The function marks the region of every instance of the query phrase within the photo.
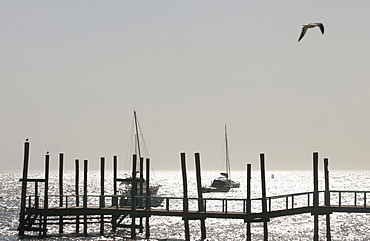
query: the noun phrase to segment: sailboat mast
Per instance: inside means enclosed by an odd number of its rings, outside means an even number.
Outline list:
[[[141,155],[140,144],[139,133],[138,128],[138,124],[136,112],[135,110],[134,112],[135,127],[136,131],[136,137],[138,152],[139,168],[140,180],[140,184],[139,193],[141,197],[143,194],[143,159]],[[141,223],[141,218],[140,221]],[[146,181],[148,182],[148,180]],[[148,183],[146,184],[148,185]]]
[[[227,129],[225,124],[225,137],[226,153],[226,170],[228,180],[229,178],[230,172],[230,168],[229,155],[228,148],[227,133]]]
[[[136,133],[136,141],[138,153],[138,157],[141,158],[140,142],[139,138],[138,125],[137,120],[136,111],[134,111],[134,118]]]

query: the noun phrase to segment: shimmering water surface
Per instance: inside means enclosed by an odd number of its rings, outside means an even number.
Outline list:
[[[19,219],[19,209],[21,184],[18,180],[21,176],[21,172],[1,172],[0,177],[1,181],[0,190],[0,240],[18,240],[17,230]],[[312,240],[313,234],[313,216],[309,214],[303,214],[270,219],[268,224],[269,240]],[[267,196],[271,196],[313,191],[312,171],[269,171],[266,175]],[[370,214],[332,213],[331,218],[331,228],[332,240],[370,240],[370,228],[368,224],[370,220]],[[206,219],[207,240],[246,240],[246,224],[241,220],[213,219]],[[351,172],[337,171],[330,171],[330,190],[347,190],[370,191],[370,172],[363,172],[355,171]],[[173,217],[151,217],[150,221],[151,227],[151,240],[184,240],[184,223],[181,218]],[[157,171],[152,177],[152,182],[162,185],[159,195],[167,197],[182,197],[182,179],[180,171]],[[110,226],[106,225],[106,236],[99,237],[99,226],[89,225],[89,231],[93,236],[87,237],[77,237],[74,233],[74,227],[66,225],[64,236],[47,237],[43,240],[129,240],[129,231],[121,230],[115,234],[111,233]],[[239,189],[233,189],[228,193],[214,193],[204,194],[204,197],[221,198],[245,198],[247,193],[246,186],[246,172],[232,172],[231,179],[242,182]],[[100,172],[90,171],[88,178],[89,182],[88,191],[89,195],[100,194]],[[64,175],[64,194],[73,194],[74,188],[74,171],[66,171]],[[252,198],[261,198],[260,172],[252,172]],[[195,171],[188,171],[188,179],[189,197],[197,197]],[[191,240],[200,240],[200,220],[190,220]],[[252,223],[252,240],[263,240],[263,223]],[[58,194],[58,176],[56,172],[51,172],[49,194]],[[211,181],[218,176],[218,172],[202,171],[202,185],[210,185]],[[112,194],[112,176],[110,172],[106,173],[105,190],[106,194]],[[326,227],[324,216],[320,216],[320,240],[325,240]],[[29,178],[43,178],[43,172],[29,172]],[[324,174],[320,172],[319,190],[324,190]],[[48,232],[58,234],[58,227],[50,226]],[[230,202],[228,209],[237,209],[239,204]],[[181,203],[172,202],[171,208],[181,207]],[[138,234],[138,239],[144,239],[144,234]],[[260,210],[260,205],[255,205],[253,209]],[[81,183],[80,190],[82,190],[82,174],[80,178]],[[32,183],[29,187],[33,192]],[[42,186],[39,192],[43,192]],[[216,203],[214,208],[218,208]]]

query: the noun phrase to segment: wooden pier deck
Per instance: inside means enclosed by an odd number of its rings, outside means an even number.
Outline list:
[[[185,215],[182,210],[153,209],[149,211],[144,208],[136,208],[134,212],[131,211],[131,207],[119,207],[111,206],[102,208],[98,206],[90,206],[85,208],[81,207],[50,207],[46,209],[42,207],[34,208],[27,208],[27,214],[44,214],[47,209],[46,216],[65,216],[88,215],[118,215],[135,213],[136,217],[166,216],[181,217],[186,216],[190,219],[211,218],[243,219],[244,220],[249,219],[250,222],[259,222],[263,217],[272,218],[309,213],[313,214],[314,210],[314,206],[299,207],[280,210],[269,211],[265,214],[260,212],[256,213],[252,213],[248,215],[244,212],[234,212],[206,211],[190,211]],[[346,205],[342,206],[334,205],[336,206],[319,206],[317,209],[319,214],[323,214],[336,212],[355,213],[370,213],[370,208],[368,207]]]
[[[163,216],[173,216],[181,217],[186,216],[190,219],[211,218],[247,219],[251,222],[257,221],[258,222],[263,218],[271,218],[308,213],[314,214],[315,210],[320,214],[324,214],[336,212],[359,213],[370,213],[370,204],[368,205],[363,197],[368,195],[370,191],[341,191],[330,191],[326,193],[331,196],[344,193],[351,196],[346,198],[344,205],[341,195],[337,195],[337,199],[331,198],[332,204],[328,205],[322,204],[315,208],[312,201],[313,192],[296,193],[292,194],[268,197],[266,198],[268,203],[267,212],[258,212],[246,211],[252,208],[247,206],[248,199],[206,198],[188,198],[188,201],[199,202],[203,202],[203,210],[199,211],[198,209],[190,210],[186,213],[181,209],[171,209],[171,202],[176,202],[183,206],[185,201],[184,198],[176,197],[160,197],[165,199],[165,204],[156,208],[135,207],[133,210],[131,206],[109,205],[97,204],[85,207],[72,205],[65,202],[61,205],[55,206],[50,206],[46,208],[31,205],[26,208],[28,214],[42,214],[46,213],[47,216],[64,216],[89,215],[111,215],[134,214],[138,217]],[[131,196],[117,195],[99,196],[99,200],[114,199],[124,199],[131,198]],[[230,211],[226,205],[231,202],[236,202],[240,205],[236,211],[233,207]],[[251,205],[254,204],[262,203],[262,198],[251,199]],[[144,204],[148,198],[144,196],[136,196],[137,202],[141,199]],[[73,200],[74,196],[63,196],[63,200]],[[321,190],[318,195],[324,196],[326,192]],[[360,193],[362,195],[361,202],[357,200]],[[34,201],[34,197],[29,196],[30,202]],[[214,205],[219,202],[218,208],[214,208]],[[352,205],[349,205],[349,199],[352,199]],[[48,198],[55,198],[60,196],[51,196]],[[280,205],[274,207],[275,202]],[[97,196],[90,196],[96,199]]]
[[[183,197],[157,197],[149,196],[149,189],[146,196],[136,188],[135,180],[133,184],[131,195],[118,195],[117,188],[117,157],[113,156],[113,194],[108,196],[105,192],[104,180],[105,170],[105,158],[101,157],[101,190],[100,195],[88,195],[87,191],[88,177],[88,161],[84,159],[84,169],[83,192],[81,196],[79,189],[79,160],[75,161],[76,172],[75,181],[75,193],[66,195],[63,191],[63,153],[59,154],[59,195],[49,195],[49,153],[45,157],[45,178],[39,179],[28,179],[29,143],[25,142],[25,148],[22,184],[19,230],[19,236],[23,236],[36,233],[40,236],[53,235],[47,232],[50,225],[59,225],[59,235],[64,233],[63,225],[75,225],[75,234],[88,235],[88,225],[93,223],[100,224],[100,235],[104,235],[107,225],[111,225],[111,229],[113,233],[119,228],[130,228],[131,238],[135,238],[137,230],[141,231],[145,230],[145,238],[150,238],[150,218],[154,216],[160,216],[181,217],[184,221],[185,239],[190,240],[189,220],[200,220],[201,239],[206,239],[206,231],[205,220],[210,218],[221,219],[242,219],[247,225],[247,240],[251,240],[251,223],[262,222],[264,230],[264,240],[268,240],[268,221],[273,218],[309,213],[314,216],[314,229],[313,240],[319,240],[319,215],[326,215],[326,239],[331,241],[330,228],[330,214],[336,212],[359,213],[370,213],[370,205],[367,201],[370,191],[334,190],[329,190],[329,180],[328,159],[324,158],[325,190],[319,191],[318,186],[318,153],[313,153],[313,191],[266,197],[265,165],[264,154],[260,154],[262,198],[251,198],[251,165],[247,164],[247,189],[246,198],[203,198],[201,189],[200,154],[195,152],[195,160],[198,196],[194,197],[188,197],[185,153],[180,154],[183,182]],[[164,199],[163,204],[158,207],[151,207],[151,201],[157,198]],[[132,179],[136,180],[136,164],[137,158],[134,154],[133,161]],[[146,185],[149,186],[149,159],[146,159],[147,181]],[[140,157],[140,170],[143,171],[143,158]],[[32,184],[34,185],[34,193],[27,187]],[[39,184],[44,186],[42,195],[39,190]],[[80,225],[84,225],[81,231]]]

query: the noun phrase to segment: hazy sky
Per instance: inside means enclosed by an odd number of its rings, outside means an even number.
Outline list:
[[[279,1],[15,1],[0,2],[0,158],[1,170],[21,170],[22,166],[24,139],[29,138],[31,145],[31,169],[42,169],[45,151],[51,151],[51,168],[57,168],[58,152],[65,152],[65,169],[73,169],[74,158],[89,159],[91,169],[98,169],[100,156],[108,158],[107,169],[111,168],[111,157],[117,153],[122,169],[128,150],[134,109],[136,109],[154,170],[180,170],[180,152],[186,152],[189,170],[194,167],[194,152],[201,152],[202,170],[219,170],[223,168],[222,157],[225,124],[227,124],[232,170],[245,170],[246,163],[251,163],[254,170],[259,169],[259,153],[266,153],[266,169],[312,169],[312,152],[319,152],[320,160],[328,156],[331,169],[370,169],[370,0],[304,1],[295,0]],[[297,43],[302,24],[321,21],[325,26],[325,35],[317,28],[309,30],[303,40]]]

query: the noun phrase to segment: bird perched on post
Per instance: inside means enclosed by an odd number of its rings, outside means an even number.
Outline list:
[[[319,27],[321,31],[322,34],[324,34],[324,25],[321,23],[308,23],[310,24],[303,25],[301,34],[298,40],[298,42],[303,38],[308,28],[310,28]]]

